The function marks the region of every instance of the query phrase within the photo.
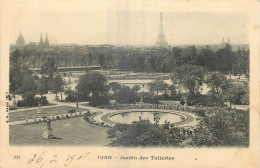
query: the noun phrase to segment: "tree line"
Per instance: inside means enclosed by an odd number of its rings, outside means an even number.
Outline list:
[[[166,48],[145,48],[141,49],[117,47],[110,48],[92,47],[87,48],[78,46],[71,49],[54,49],[44,50],[36,48],[24,47],[19,49],[23,62],[30,67],[39,68],[44,64],[44,60],[49,57],[53,58],[57,67],[67,67],[99,65],[103,69],[118,69],[126,71],[141,72],[162,72],[166,73],[173,72],[174,67],[178,67],[184,64],[201,66],[207,71],[211,72],[216,71],[223,73],[231,73],[237,75],[248,74],[249,70],[249,49],[238,49],[237,51],[233,51],[231,45],[226,44],[226,46],[216,50],[216,49],[213,50],[209,45],[202,48],[196,48],[195,46]],[[11,53],[16,52],[17,49],[11,51]]]
[[[139,101],[141,96],[146,101],[157,103],[159,99],[164,100],[187,100],[190,105],[201,103],[207,105],[221,105],[226,100],[236,104],[249,104],[249,89],[247,83],[237,82],[233,83],[224,76],[221,72],[226,72],[233,70],[232,67],[241,66],[246,66],[240,69],[240,73],[247,73],[247,68],[248,56],[246,51],[239,50],[236,52],[231,51],[231,47],[227,44],[226,48],[220,49],[215,53],[208,47],[197,53],[195,47],[189,47],[189,52],[184,52],[179,48],[173,48],[172,50],[164,49],[153,49],[145,51],[134,50],[132,49],[119,48],[115,53],[121,53],[116,56],[121,58],[115,60],[115,54],[110,54],[111,58],[110,61],[105,61],[108,57],[101,54],[107,50],[99,50],[98,62],[102,68],[113,68],[118,65],[118,69],[125,70],[148,71],[152,70],[157,72],[164,71],[161,67],[168,68],[167,72],[171,72],[171,79],[173,84],[169,86],[161,80],[155,80],[148,84],[149,88],[149,93],[138,93],[139,90],[138,85],[131,89],[128,87],[119,87],[120,84],[108,84],[107,78],[102,74],[95,72],[91,72],[81,76],[77,84],[76,90],[68,90],[64,91],[64,82],[61,76],[57,71],[58,64],[57,57],[47,56],[41,63],[39,75],[29,68],[29,58],[24,59],[27,48],[20,49],[16,49],[10,53],[10,92],[13,94],[22,94],[24,100],[29,100],[22,102],[23,106],[35,106],[39,100],[35,101],[35,95],[40,94],[41,98],[50,91],[56,94],[60,93],[62,98],[63,91],[67,97],[66,101],[89,100],[95,105],[106,104],[109,100],[114,99],[121,103],[135,103]],[[213,56],[218,53],[224,54],[223,59],[227,59],[226,63],[222,62],[218,73],[214,71],[217,67],[217,61],[213,61]],[[201,95],[199,89],[205,82],[212,90],[206,95]],[[199,55],[205,55],[205,61],[196,61]],[[234,59],[237,54],[241,56],[234,63],[231,67],[232,62],[231,58]],[[166,59],[165,64],[159,64],[162,59]],[[241,61],[242,57],[246,61]],[[141,65],[146,63],[147,66]],[[107,65],[111,63],[111,67]],[[207,72],[213,71],[211,74]],[[115,51],[109,50],[112,53]],[[149,59],[147,61],[140,61]],[[204,76],[208,73],[210,75]],[[110,91],[113,92],[112,96]],[[124,59],[128,60],[124,62]],[[136,62],[133,60],[139,60]]]
[[[128,86],[124,86],[117,82],[112,82],[108,84],[108,82],[105,76],[98,72],[93,72],[87,73],[81,76],[80,77],[76,87],[76,91],[70,91],[67,97],[71,97],[75,102],[75,98],[85,101],[90,101],[94,106],[108,104],[110,100],[116,100],[117,103],[128,104],[135,104],[141,101],[141,98],[144,103],[155,104],[159,103],[159,100],[171,100],[180,101],[183,105],[186,100],[189,105],[194,105],[198,104],[206,106],[224,106],[224,102],[227,101],[234,104],[249,104],[249,87],[247,82],[241,82],[229,80],[226,76],[218,72],[212,73],[206,76],[203,68],[199,66],[182,65],[171,74],[172,84],[169,85],[160,79],[156,79],[148,83],[149,92],[139,92],[142,86],[135,85],[131,88]],[[211,90],[205,95],[202,94],[200,88],[204,82]]]
[[[17,103],[18,106],[33,106],[44,105],[48,104],[47,98],[43,95],[48,93],[50,91],[55,94],[62,93],[64,91],[64,87],[65,83],[62,78],[60,74],[57,72],[57,68],[55,64],[55,59],[49,57],[45,59],[40,68],[40,75],[36,73],[28,67],[28,65],[23,63],[23,58],[22,54],[20,50],[16,50],[10,54],[10,59],[9,88],[10,92],[13,96],[13,99],[15,99],[15,94],[21,94],[23,99],[21,102],[20,99]],[[41,97],[35,97],[37,93]]]

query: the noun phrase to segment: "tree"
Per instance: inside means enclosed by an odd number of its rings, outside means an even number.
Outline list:
[[[232,52],[232,47],[228,44],[227,43],[225,47],[220,49],[216,52],[217,58],[217,60],[218,70],[223,73],[225,72],[228,73],[226,72],[231,72],[232,70],[232,65],[234,62],[234,58],[235,54],[236,53]]]
[[[62,92],[64,91],[64,87],[65,83],[63,80],[63,79],[59,73],[56,73],[54,76],[53,81],[51,83],[51,92],[57,95],[60,91],[61,97],[61,101],[62,99]]]
[[[181,96],[182,95],[178,92],[177,91],[176,86],[174,85],[170,85],[168,88],[168,89],[170,92],[170,96],[171,100],[180,100]]]
[[[186,64],[187,65],[183,65],[180,67],[175,68],[175,70],[171,77],[172,82],[176,84],[180,87],[182,87],[188,90],[190,94],[192,99],[193,99],[195,95],[195,91],[198,91],[199,87],[203,85],[202,84],[204,77],[204,72],[203,68],[195,65],[191,66]]]
[[[163,80],[157,79],[153,80],[152,82],[148,83],[149,91],[152,93],[156,92],[157,97],[159,93],[160,92],[166,91],[165,90],[167,86],[168,85],[164,85],[166,84]]]
[[[230,111],[224,108],[210,108],[204,109],[198,108],[191,111],[197,114],[202,114],[199,125],[200,125],[200,129],[195,129],[191,144],[193,146],[248,146],[249,142],[249,110],[232,110]]]
[[[23,71],[23,75],[24,73],[22,83],[20,87],[17,91],[17,93],[24,94],[22,93],[33,91],[37,92],[37,82],[36,77],[34,77],[31,73]]]
[[[210,74],[208,78],[207,78],[205,82],[211,89],[213,93],[219,93],[223,90],[225,90],[230,87],[230,83],[227,79],[226,76],[225,76],[220,73],[214,73]]]
[[[18,90],[21,86],[23,81],[23,76],[21,68],[22,68],[21,57],[21,55],[20,50],[17,49],[12,52],[11,51],[10,58],[10,64],[9,83],[9,89],[11,94],[12,92],[13,96],[14,98],[15,96],[15,95]]]
[[[141,95],[142,98],[143,96],[143,101],[148,104],[158,104],[159,102],[159,96],[155,95],[150,92],[142,92]]]
[[[27,106],[29,107],[38,105],[38,103],[39,102],[35,101],[35,96],[36,92],[34,91],[28,91],[22,94],[22,96],[23,100],[21,104],[23,104],[23,106]]]
[[[73,90],[69,89],[65,91],[65,95],[67,96],[65,99],[66,101],[73,102],[77,100],[77,94],[75,90]]]
[[[112,82],[108,84],[109,87],[114,93],[115,96],[117,93],[121,88],[121,84],[117,82]]]
[[[43,75],[39,80],[38,78],[38,82],[37,85],[38,83],[37,88],[38,92],[42,98],[43,94],[47,94],[49,89],[48,86],[47,78]]]
[[[100,54],[98,58],[98,64],[99,64],[101,68],[105,68],[106,63],[105,65],[106,62],[105,57],[103,54]]]
[[[213,71],[215,69],[216,61],[215,53],[213,51],[209,46],[206,46],[206,48],[201,49],[200,53],[195,56],[195,65],[201,66],[210,71]]]
[[[119,124],[112,128],[108,131],[108,138],[115,138],[111,143],[110,145],[113,146],[168,146],[172,145],[173,146],[177,146],[179,142],[172,138],[170,133],[164,130],[164,128],[160,127],[157,125],[152,124],[149,120],[140,120],[129,125],[123,124]]]
[[[88,56],[88,64],[90,67],[93,63],[93,58],[92,53],[89,53]]]
[[[247,94],[249,98],[248,90],[249,91],[247,84],[239,83],[233,83],[223,94],[224,100],[226,100],[230,102],[230,109],[231,107],[231,103],[236,104],[242,104],[241,100],[245,99],[246,101]],[[249,104],[249,99],[248,102]]]
[[[98,72],[90,72],[90,73],[80,76],[76,88],[77,93],[78,91],[78,96],[83,100],[88,100],[92,101],[93,105],[96,105],[108,103],[108,93],[109,89],[107,84],[107,80],[105,76],[102,74]]]
[[[134,85],[132,89],[131,90],[133,93],[134,98],[134,102],[135,104],[138,99],[139,101],[138,92],[140,89],[141,89],[139,85]]]
[[[139,85],[134,85],[132,89],[132,91],[136,93],[137,95],[137,92],[141,89]]]
[[[42,74],[46,75],[49,79],[50,80],[54,79],[53,78],[53,74],[57,71],[56,62],[54,58],[52,57],[47,57],[42,66],[41,67],[41,74]]]
[[[134,94],[131,90],[130,87],[126,86],[123,86],[116,95],[116,101],[119,103],[125,103],[130,104],[128,103],[133,103],[135,99],[133,98],[135,98]]]
[[[205,146],[209,147],[244,146],[249,146],[249,110],[232,110],[230,111],[225,108],[213,108],[211,107],[206,109],[204,108],[199,108],[191,109],[191,112],[195,114],[200,117],[198,126],[189,130],[182,128],[177,128],[173,126],[175,125],[168,122],[165,122],[163,125],[153,124],[148,120],[141,120],[133,122],[129,125],[125,124],[118,124],[108,130],[108,138],[112,138],[111,146],[179,146],[177,147],[186,146],[193,146],[198,147]]]
[[[247,105],[249,105],[250,101],[249,102],[250,97],[249,92],[249,87],[247,83],[244,83],[244,88],[243,86],[244,91],[245,91],[243,95],[242,95],[240,100],[242,104]]]

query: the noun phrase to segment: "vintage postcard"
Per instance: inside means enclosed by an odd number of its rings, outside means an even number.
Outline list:
[[[1,120],[0,134],[1,139],[0,168],[47,168],[130,167],[231,168],[259,167],[259,62],[259,2],[254,0],[244,1],[169,1],[139,1],[135,0],[123,1],[116,0],[106,1],[26,1],[1,1],[1,76]]]

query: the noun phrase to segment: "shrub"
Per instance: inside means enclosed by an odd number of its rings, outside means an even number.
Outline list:
[[[38,104],[38,103],[35,99],[35,94],[37,94],[33,91],[28,91],[30,92],[25,92],[22,96],[23,100],[20,102],[21,106],[29,106],[27,107],[33,106],[37,106]]]
[[[38,106],[39,102],[42,105],[47,105],[49,103],[46,96],[40,97],[35,97],[35,92],[31,91],[32,92],[25,92],[22,96],[23,100],[18,100],[17,105],[18,106],[23,107],[27,107]]]

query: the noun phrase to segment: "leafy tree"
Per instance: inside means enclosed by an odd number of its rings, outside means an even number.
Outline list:
[[[140,100],[138,99],[140,98],[138,94],[138,91],[141,89],[139,85],[134,85],[132,89],[131,90],[133,94],[134,98],[134,103],[135,103]]]
[[[231,84],[230,83],[227,79],[226,76],[225,76],[220,73],[213,73],[211,74],[210,74],[208,78],[207,78],[205,82],[211,89],[213,93],[219,93],[223,90],[225,90],[230,87]]]
[[[156,79],[152,81],[153,82],[148,83],[149,91],[152,93],[156,92],[157,97],[160,91],[161,92],[162,92],[166,90],[167,86],[167,85],[164,81],[159,79]]]
[[[69,89],[67,90],[66,90],[64,94],[68,97],[65,98],[66,101],[73,102],[77,100],[77,95],[76,91]]]
[[[201,66],[210,71],[213,71],[215,69],[216,65],[216,59],[215,54],[212,49],[208,46],[206,46],[206,48],[201,49],[200,53],[199,53],[194,57],[195,61],[195,65]]]
[[[23,81],[23,76],[21,68],[22,68],[21,57],[21,55],[20,50],[17,49],[12,52],[11,51],[10,58],[10,69],[9,78],[10,82],[9,83],[9,87],[10,93],[12,93],[14,98],[16,93],[21,86]]]
[[[35,96],[36,92],[34,91],[28,91],[26,92],[25,92],[22,94],[23,102],[22,101],[23,106],[29,106],[27,107],[36,106],[38,105],[38,103],[36,100],[35,102]]]
[[[141,89],[139,85],[134,85],[132,89],[132,90],[136,95],[137,93],[140,89]]]
[[[230,109],[231,107],[231,103],[236,104],[242,104],[241,100],[245,99],[247,97],[243,97],[247,95],[249,98],[248,94],[249,95],[248,91],[249,91],[248,87],[246,83],[234,83],[224,92],[223,96],[225,101],[226,100],[230,102]],[[249,99],[248,102],[249,104]]]
[[[105,68],[106,64],[105,56],[102,54],[100,54],[98,58],[98,64],[99,64],[101,68]]]
[[[241,98],[240,100],[242,104],[247,105],[249,105],[250,101],[249,102],[250,97],[249,92],[249,88],[245,88],[245,93]]]
[[[90,67],[93,63],[93,57],[92,53],[89,53],[88,56],[88,64]]]
[[[178,144],[178,141],[173,141],[172,137],[171,139],[171,134],[163,129],[163,128],[153,124],[148,120],[139,120],[141,121],[134,122],[130,125],[122,124],[117,125],[109,130],[108,133],[108,137],[111,138],[117,138],[113,140],[112,141],[111,146],[168,146],[173,145],[173,146]]]
[[[177,128],[172,124],[166,121],[163,125],[153,124],[148,120],[142,120],[136,121],[129,125],[125,124],[118,124],[108,130],[108,138],[112,138],[111,146],[176,146],[180,147],[185,146],[192,146],[199,147],[204,146],[208,147],[233,146],[249,146],[249,111],[239,110],[232,110],[230,111],[225,108],[196,108],[191,111],[200,117],[199,123],[197,127],[192,129],[192,133],[188,130],[181,128]]]
[[[51,83],[51,92],[57,95],[59,92],[61,95],[61,100],[62,98],[62,92],[64,91],[64,87],[65,83],[63,80],[63,79],[59,73],[56,73],[54,76],[53,81]]]
[[[79,80],[76,87],[76,91],[78,92],[78,96],[83,100],[91,100],[94,106],[95,105],[96,105],[108,103],[108,93],[109,89],[107,83],[107,81],[106,77],[102,74],[98,72],[90,72],[90,73],[80,76]]]
[[[140,94],[143,99],[144,102],[148,104],[158,104],[159,102],[159,96],[155,95],[150,92],[143,92]]]
[[[232,64],[234,63],[234,59],[235,55],[232,51],[232,47],[228,44],[225,44],[227,45],[223,48],[218,50],[216,53],[218,60],[217,59],[218,70],[222,73],[226,72],[225,73],[233,71],[232,70]]]
[[[234,111],[234,110],[230,111],[224,108],[208,108],[207,110],[198,108],[191,111],[195,113],[199,112],[204,111],[203,117],[201,119],[199,124],[201,128],[195,130],[194,136],[192,138],[192,146],[248,146],[249,142],[249,111],[239,110]]]
[[[174,83],[183,88],[188,89],[192,99],[194,98],[196,90],[197,92],[199,88],[201,86],[204,79],[204,71],[202,67],[196,66],[191,66],[186,64],[180,67],[176,68],[173,74],[171,79],[173,82]]]
[[[53,75],[57,70],[55,58],[51,57],[46,57],[48,58],[44,61],[42,66],[41,67],[41,74],[42,74],[46,75],[49,79],[50,80],[54,79],[53,78]]]
[[[169,96],[170,94],[170,99],[173,100],[180,100],[181,96],[180,92],[178,91],[177,90],[176,86],[174,85],[170,85],[168,88],[168,89],[170,93]]]
[[[135,97],[133,91],[131,91],[130,87],[124,86],[123,86],[116,95],[116,101],[119,103],[126,103],[130,104],[128,103],[133,103],[135,99]]]
[[[121,88],[121,84],[117,82],[112,82],[107,85],[110,87],[110,88],[114,93],[115,96],[117,93]]]
[[[47,94],[49,89],[48,87],[48,83],[47,78],[43,75],[39,80],[38,78],[38,82],[37,89],[39,94],[40,92],[40,94],[42,98],[43,94]]]
[[[37,92],[37,80],[31,73],[24,71],[22,72],[24,73],[22,83],[20,87],[17,91],[17,93],[23,94],[23,93],[32,91]]]

